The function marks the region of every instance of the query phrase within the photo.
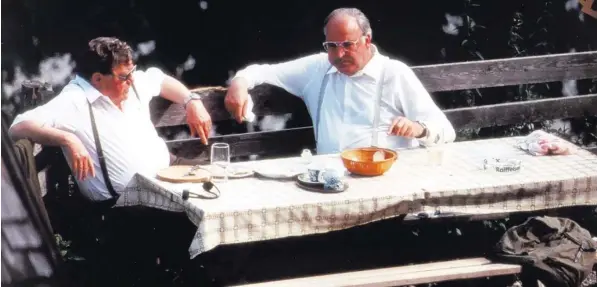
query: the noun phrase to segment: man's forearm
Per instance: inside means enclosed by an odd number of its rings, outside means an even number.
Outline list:
[[[27,120],[17,124],[13,126],[9,129],[9,134],[14,141],[16,141],[20,139],[27,138],[33,141],[42,145],[53,146],[62,146],[66,145],[68,136],[71,134],[69,133],[52,127],[44,126],[34,121]]]
[[[181,82],[170,76],[165,76],[161,86],[161,96],[166,99],[179,104],[183,104],[185,99],[190,95],[190,90],[181,83]]]
[[[246,90],[248,89],[248,83],[246,79],[242,77],[237,77],[233,79],[230,84],[229,89]]]

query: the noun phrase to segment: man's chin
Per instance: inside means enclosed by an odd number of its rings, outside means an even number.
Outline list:
[[[339,70],[338,71],[346,75],[350,76],[354,75],[357,71],[355,67],[351,66],[342,66],[338,67],[335,67]]]
[[[124,101],[128,99],[128,93],[120,95],[120,97],[118,97],[122,100],[120,101]]]

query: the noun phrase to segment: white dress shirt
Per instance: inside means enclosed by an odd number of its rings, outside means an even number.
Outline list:
[[[104,154],[109,177],[116,192],[122,192],[136,172],[154,174],[160,169],[169,166],[170,156],[164,140],[160,138],[150,119],[149,104],[151,98],[160,94],[161,84],[164,78],[163,72],[156,68],[151,68],[146,71],[134,71],[134,82],[139,94],[139,100],[131,88],[123,106],[123,110],[118,109],[110,99],[102,94],[85,80],[78,76],[71,80],[57,96],[44,105],[28,111],[16,117],[12,125],[16,124],[25,120],[33,120],[52,127],[75,134],[80,139],[92,158],[96,176],[82,181],[76,180],[82,194],[92,200],[104,200],[112,198],[106,186],[98,159],[89,113],[88,102],[92,103],[94,115]],[[72,167],[72,160],[67,150],[62,148],[68,163]]]
[[[303,99],[314,123],[318,154],[337,153],[349,148],[372,146],[374,114],[378,83],[385,68],[379,115],[378,136],[377,146],[395,149],[414,147],[421,145],[430,145],[442,142],[451,142],[455,140],[455,131],[443,112],[439,109],[412,70],[406,64],[381,55],[373,45],[374,55],[361,71],[352,76],[343,74],[330,64],[326,53],[314,54],[290,61],[276,64],[254,64],[238,72],[234,78],[243,78],[248,82],[249,88],[265,83],[277,86]],[[419,121],[428,127],[428,135],[420,139],[412,139],[386,134],[393,120],[396,116],[403,116],[413,121]],[[324,96],[322,100],[318,126],[317,122],[320,94],[323,90]],[[328,78],[326,86],[322,88],[326,74]]]

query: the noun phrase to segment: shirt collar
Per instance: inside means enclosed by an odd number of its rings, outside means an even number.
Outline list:
[[[380,54],[376,46],[372,44],[373,57],[369,61],[362,69],[350,77],[358,77],[363,75],[367,75],[373,78],[379,77],[380,72],[379,72],[382,66],[382,59],[383,55]],[[339,72],[336,67],[332,65],[330,69],[327,72],[328,75],[334,73]]]
[[[76,75],[74,79],[72,81],[73,84],[77,85],[82,88],[85,95],[90,103],[94,102],[103,95],[94,87],[86,80],[78,75]]]

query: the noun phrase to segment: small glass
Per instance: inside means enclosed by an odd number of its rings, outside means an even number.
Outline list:
[[[224,182],[228,180],[228,168],[230,164],[230,146],[226,143],[214,143],[211,147],[211,151],[210,158],[212,178],[215,181],[224,181]]]
[[[442,166],[444,161],[444,146],[441,144],[433,144],[435,145],[428,146],[426,147],[427,157],[427,164],[431,166]]]

